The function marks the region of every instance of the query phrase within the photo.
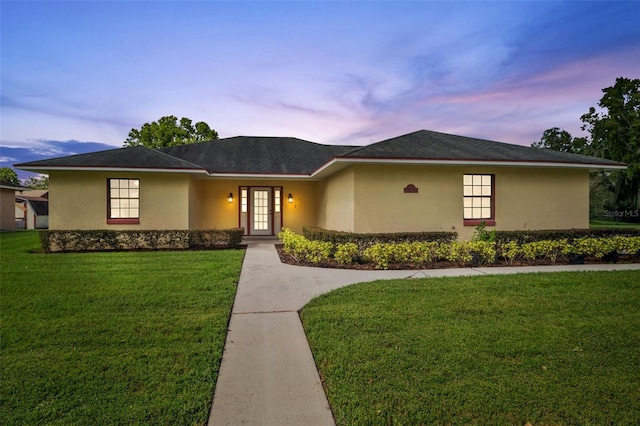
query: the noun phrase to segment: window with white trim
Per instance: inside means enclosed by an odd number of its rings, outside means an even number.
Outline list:
[[[494,224],[494,204],[494,175],[488,174],[463,174],[463,215],[465,222],[473,222],[468,224],[472,225],[484,221],[488,224]]]
[[[108,222],[113,223],[139,223],[140,211],[140,179],[130,179],[112,178],[107,180],[108,190]]]

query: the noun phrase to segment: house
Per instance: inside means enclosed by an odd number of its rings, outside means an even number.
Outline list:
[[[24,187],[3,181],[0,181],[0,231],[15,231],[16,228],[14,207],[15,205],[15,196],[16,192],[25,189]]]
[[[276,235],[283,226],[301,232],[303,226],[316,226],[328,229],[357,232],[456,231],[463,240],[472,236],[475,226],[483,222],[490,228],[504,230],[586,228],[589,224],[589,172],[596,170],[623,170],[626,165],[615,161],[422,130],[365,146],[325,145],[289,137],[234,137],[207,142],[155,149],[138,146],[17,164],[17,168],[50,175],[50,229],[216,229],[244,227],[246,235]]]
[[[15,193],[15,215],[16,227],[20,229],[48,229],[48,190],[28,190]]]

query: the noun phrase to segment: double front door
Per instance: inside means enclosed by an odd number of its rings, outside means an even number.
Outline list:
[[[244,228],[246,235],[266,236],[275,235],[282,229],[282,187],[240,187],[240,226]]]

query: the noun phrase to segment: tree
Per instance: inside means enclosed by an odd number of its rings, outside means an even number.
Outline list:
[[[587,140],[581,137],[575,138],[568,132],[557,127],[553,127],[553,128],[545,130],[540,140],[531,144],[532,147],[537,148],[548,149],[571,153],[584,153],[587,149]]]
[[[602,90],[604,94],[597,105],[603,110],[599,113],[594,106],[590,108],[588,113],[581,116],[582,128],[590,133],[589,149],[591,155],[626,163],[629,168],[624,172],[615,172],[611,174],[611,181],[615,191],[618,208],[640,208],[640,79],[631,79],[619,77],[613,86]]]
[[[129,132],[128,137],[124,142],[124,147],[129,147],[142,145],[151,148],[158,148],[179,145],[218,139],[218,133],[214,130],[205,122],[198,122],[193,125],[191,119],[184,117],[179,120],[174,116],[165,116],[151,123],[146,123],[139,129],[133,129]]]
[[[8,167],[2,167],[0,170],[0,182],[11,185],[22,186],[16,172],[12,168]]]
[[[24,186],[33,189],[39,190],[43,190],[48,189],[49,183],[49,177],[45,175],[41,175],[36,177],[30,177],[26,182],[25,180]]]

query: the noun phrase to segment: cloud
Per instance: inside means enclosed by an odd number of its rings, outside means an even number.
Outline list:
[[[104,150],[115,148],[111,145],[98,142],[89,142],[73,140],[62,141],[52,140],[31,140],[26,143],[22,142],[16,143],[2,141],[2,155],[0,158],[0,167],[13,167],[13,165],[28,162],[49,158],[60,157]]]
[[[4,31],[13,35],[3,46],[2,95],[3,139],[38,147],[41,154],[62,155],[69,151],[58,146],[38,144],[37,140],[99,140],[119,147],[130,129],[170,114],[207,122],[224,137],[246,134],[294,136],[325,143],[364,144],[423,128],[527,144],[535,134],[555,125],[571,130],[579,125],[579,116],[598,101],[601,89],[612,84],[618,75],[633,77],[639,68],[638,2],[395,2],[279,3],[210,2],[181,4],[99,3],[33,5],[29,3],[11,4],[2,17]],[[82,15],[83,26],[69,24]]]

